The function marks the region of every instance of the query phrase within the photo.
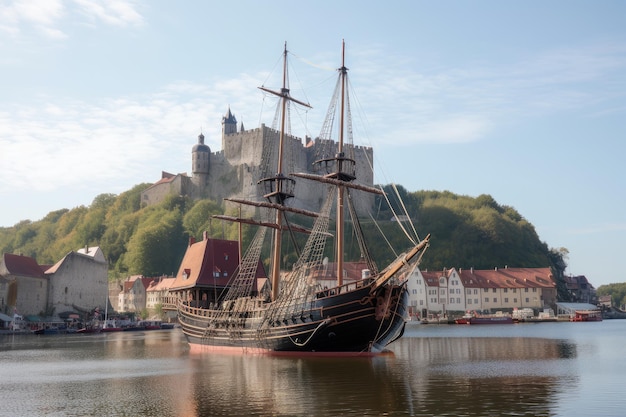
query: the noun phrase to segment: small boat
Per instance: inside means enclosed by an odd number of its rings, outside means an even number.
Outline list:
[[[147,321],[141,321],[139,325],[145,329],[143,330],[158,330],[162,329],[162,325],[161,321],[154,320],[151,320]]]
[[[61,334],[61,330],[57,327],[45,327],[47,328],[42,328],[34,331],[33,333],[37,335],[54,335]]]
[[[469,318],[469,325],[484,324],[514,324],[512,317],[504,315],[490,315],[488,316],[477,316]]]
[[[258,88],[279,98],[280,129],[275,132],[277,140],[264,143],[263,154],[279,156],[266,158],[271,165],[261,167],[259,181],[264,201],[254,201],[231,198],[226,200],[236,203],[256,207],[261,218],[249,219],[221,215],[213,218],[260,226],[239,261],[239,267],[221,297],[214,299],[210,307],[200,307],[192,301],[194,288],[186,286],[187,272],[182,263],[177,278],[182,284],[176,300],[178,318],[192,352],[220,351],[234,353],[339,355],[373,355],[384,351],[386,346],[403,336],[408,308],[407,279],[417,266],[429,244],[429,235],[420,241],[412,224],[400,225],[408,239],[403,251],[394,252],[395,259],[380,269],[370,252],[354,205],[361,192],[377,195],[384,204],[386,194],[382,189],[353,182],[358,178],[354,153],[357,148],[351,142],[352,129],[349,106],[345,45],[342,45],[342,60],[333,102],[319,138],[315,141],[324,152],[314,155],[315,173],[284,173],[283,148],[287,146],[286,125],[287,105],[292,102],[305,107],[311,106],[291,97],[287,79],[287,49],[285,44],[283,64],[282,88],[278,91],[263,87]],[[327,199],[319,202],[318,211],[312,212],[289,205],[296,183],[295,178],[314,181],[318,186],[327,188]],[[353,236],[367,267],[359,281],[345,283],[344,237],[347,229]],[[269,254],[268,295],[260,297],[254,293],[263,246]],[[336,285],[326,290],[315,277],[328,266],[328,257],[332,252]],[[287,247],[294,248],[296,258],[288,272],[281,266]],[[313,219],[311,228],[298,227],[290,217],[296,215]],[[266,230],[273,230],[270,246],[265,246]],[[329,136],[333,127],[339,127],[336,141]],[[293,238],[298,232],[309,236],[306,241]]]
[[[587,322],[602,321],[602,314],[600,310],[576,310],[574,316],[570,318],[570,321],[575,322]]]

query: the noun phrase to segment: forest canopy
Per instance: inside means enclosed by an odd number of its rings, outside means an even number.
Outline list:
[[[211,237],[237,240],[238,230],[237,224],[225,224],[210,217],[215,214],[225,214],[224,206],[212,200],[192,200],[183,196],[170,196],[158,205],[142,207],[140,203],[140,193],[151,184],[139,184],[122,194],[101,194],[94,199],[91,205],[53,211],[38,221],[24,220],[11,227],[0,228],[0,252],[30,256],[40,264],[53,264],[71,251],[87,246],[100,246],[108,260],[110,278],[121,278],[134,274],[152,276],[176,274],[190,237],[199,239],[206,230]],[[549,248],[545,242],[540,241],[533,225],[512,207],[500,205],[489,195],[474,197],[459,195],[446,191],[427,191],[407,192],[403,187],[384,186],[388,195],[396,195],[392,188],[397,188],[409,215],[421,235],[431,234],[431,245],[421,264],[421,269],[436,270],[450,267],[485,269],[497,267],[552,267],[558,277],[562,276],[566,266],[565,260],[566,250]],[[378,200],[371,220],[365,220],[364,231],[365,235],[377,233],[379,228],[384,230],[390,242],[398,242],[402,237],[400,232],[391,231],[394,221],[394,211],[382,209]],[[383,239],[377,239],[371,251],[381,264],[394,258]],[[401,203],[392,201],[392,206],[399,210]],[[356,246],[346,251],[359,251]],[[368,225],[375,219],[378,225]]]

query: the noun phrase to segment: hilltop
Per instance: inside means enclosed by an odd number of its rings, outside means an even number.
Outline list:
[[[187,197],[171,195],[158,204],[142,208],[140,194],[152,184],[139,184],[120,195],[102,194],[96,197],[91,205],[53,211],[39,221],[22,221],[11,227],[0,228],[0,252],[21,254],[32,257],[40,264],[54,263],[72,250],[85,246],[100,246],[109,260],[109,278],[140,274],[147,276],[170,275],[176,273],[190,237],[199,237],[206,230],[211,237],[237,239],[237,226],[210,219],[212,215],[228,213],[221,204],[207,199],[193,200]],[[437,270],[451,267],[485,269],[497,267],[552,267],[557,275],[560,299],[568,299],[561,278],[566,266],[564,258],[568,250],[551,248],[540,240],[533,225],[512,207],[499,205],[489,194],[472,197],[459,195],[446,191],[425,191],[409,192],[400,186],[399,191],[409,214],[421,234],[432,234],[432,243],[421,264],[420,269]],[[383,239],[378,239],[379,245],[370,249],[382,265],[393,257]],[[373,215],[382,230],[386,230],[396,219],[391,211],[379,210]],[[364,225],[365,233],[377,233],[377,227]],[[390,242],[398,241],[401,237],[397,232],[390,235]],[[346,248],[357,256],[356,245]],[[244,234],[250,234],[250,227],[244,227]]]

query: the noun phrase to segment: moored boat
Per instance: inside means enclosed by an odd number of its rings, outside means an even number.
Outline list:
[[[319,139],[334,144],[335,149],[314,161],[322,175],[307,173],[284,174],[282,154],[284,141],[287,106],[291,102],[305,106],[309,105],[290,97],[286,79],[287,50],[285,45],[283,65],[283,83],[279,92],[260,86],[263,91],[280,98],[281,127],[279,132],[277,164],[258,183],[264,187],[264,202],[229,199],[238,204],[250,204],[267,214],[261,220],[214,216],[222,219],[261,226],[240,261],[238,271],[225,289],[222,297],[216,297],[210,307],[189,300],[193,289],[182,287],[176,302],[178,318],[192,351],[222,351],[248,353],[293,354],[369,355],[383,351],[387,345],[402,336],[408,312],[408,295],[406,281],[410,273],[418,264],[429,243],[429,236],[422,240],[412,235],[410,246],[383,269],[379,269],[367,247],[353,201],[360,191],[384,196],[382,190],[354,182],[356,175],[355,162],[350,153],[354,151],[354,145],[344,146],[344,133],[351,135],[352,127],[348,119],[347,72],[344,46],[336,93],[339,102],[331,104],[331,109],[339,109],[339,136],[336,143],[321,134]],[[317,182],[328,188],[328,198],[320,204],[320,211],[313,213],[290,206],[287,201],[293,197],[294,177]],[[359,243],[361,256],[369,265],[361,280],[344,283],[344,241],[346,215],[350,216],[352,233]],[[269,279],[270,293],[266,298],[255,294],[260,257],[268,228],[273,230]],[[297,249],[297,258],[290,272],[281,274],[283,231],[288,237],[299,231],[309,234],[303,248],[299,248],[295,239],[291,242]],[[326,246],[330,236],[334,236],[336,284],[333,288],[322,288],[315,276],[328,265]],[[287,217],[293,214],[315,218],[310,230],[303,230],[293,224]],[[182,264],[178,275],[185,281],[192,272]],[[334,216],[335,232],[329,232],[332,212]],[[337,124],[333,120],[322,129]]]
[[[576,310],[574,316],[570,318],[570,321],[575,322],[587,322],[602,321],[602,314],[600,310]]]
[[[480,324],[514,324],[512,317],[504,315],[490,315],[488,316],[477,316],[469,318],[469,324],[473,325]]]

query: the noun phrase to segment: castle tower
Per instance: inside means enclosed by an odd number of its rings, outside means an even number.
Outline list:
[[[231,112],[230,107],[229,107],[227,112],[225,116],[223,116],[222,121],[222,149],[225,149],[225,136],[231,134],[237,133],[237,121],[235,117]]]
[[[194,185],[194,195],[200,197],[204,197],[206,193],[209,177],[209,168],[210,154],[211,152],[209,146],[204,143],[204,135],[201,133],[198,137],[198,143],[192,147],[192,181]]]

